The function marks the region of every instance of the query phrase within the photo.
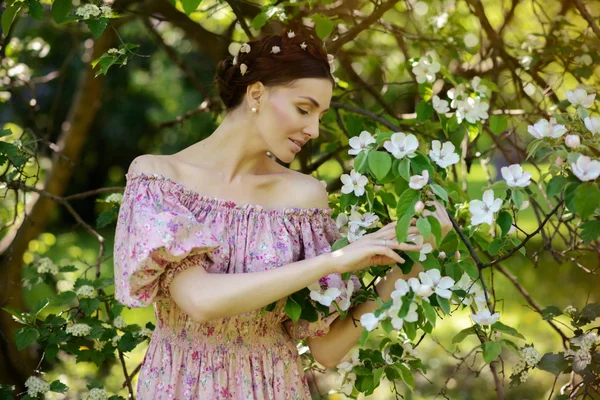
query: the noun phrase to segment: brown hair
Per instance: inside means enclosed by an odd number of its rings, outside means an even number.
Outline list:
[[[327,53],[324,49],[321,41],[305,29],[295,31],[287,30],[280,35],[268,35],[261,38],[247,43],[250,47],[250,52],[245,52],[243,47],[235,57],[231,57],[219,62],[214,82],[218,93],[227,109],[231,110],[241,104],[248,85],[260,81],[266,86],[287,85],[300,78],[328,78],[335,86],[335,81],[332,75]],[[246,64],[247,71],[243,76],[240,66]],[[279,47],[280,52],[273,52],[273,46]]]

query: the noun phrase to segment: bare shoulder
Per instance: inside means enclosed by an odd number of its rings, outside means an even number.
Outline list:
[[[294,171],[292,171],[291,175],[290,184],[294,187],[288,192],[297,198],[294,202],[302,208],[329,208],[328,195],[325,185],[315,177]]]
[[[131,162],[128,169],[128,173],[143,173],[150,174],[158,170],[156,168],[157,161],[154,155],[150,154],[145,154],[137,157]]]

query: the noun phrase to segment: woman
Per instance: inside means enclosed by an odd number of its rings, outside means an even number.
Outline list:
[[[326,54],[316,39],[289,31],[281,35],[274,35],[244,44],[236,57],[219,63],[216,81],[218,91],[229,112],[212,136],[170,156],[143,155],[131,163],[115,236],[115,263],[116,299],[131,308],[154,304],[157,323],[139,375],[137,399],[311,399],[294,341],[306,338],[314,358],[326,367],[334,367],[358,341],[363,327],[349,319],[339,320],[336,313],[312,323],[302,320],[294,325],[284,312],[285,297],[329,275],[356,271],[370,266],[405,262],[393,250],[418,251],[420,246],[397,243],[393,223],[333,253],[330,246],[341,236],[333,220],[323,185],[314,178],[287,169],[268,157],[267,151],[285,163],[291,162],[304,143],[319,136],[319,120],[329,107],[334,83]],[[402,276],[398,267],[377,285],[380,297],[389,298],[395,280]],[[378,307],[370,301],[352,309],[354,319]],[[266,313],[262,308],[276,302],[275,310]]]

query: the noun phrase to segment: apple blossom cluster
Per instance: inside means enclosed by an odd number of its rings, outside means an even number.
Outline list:
[[[121,315],[120,315],[116,317],[113,322],[113,326],[118,329],[122,329],[126,327],[127,325],[127,323],[126,323]]]
[[[107,393],[104,389],[100,388],[94,388],[89,391],[89,392],[84,398],[84,400],[108,400],[108,396],[109,397]]]
[[[474,305],[477,310],[482,310],[486,308],[486,303],[485,294],[483,290],[479,284],[471,279],[467,273],[463,273],[462,277],[456,282],[452,289],[452,290],[463,291],[466,293],[462,296],[457,296],[460,297],[460,303],[452,298],[451,303],[456,305],[458,304],[462,304],[466,306],[470,306],[474,301]]]
[[[25,383],[25,387],[27,388],[27,392],[28,396],[35,398],[39,396],[39,395],[43,395],[50,390],[50,386],[47,382],[40,378],[35,376],[30,376]]]
[[[486,85],[482,84],[482,78],[475,76],[469,84],[461,83],[447,91],[447,96],[451,101],[441,99],[438,95],[433,95],[431,99],[434,110],[439,114],[448,114],[451,110],[451,108],[455,110],[456,119],[459,124],[464,120],[472,124],[488,119],[489,103],[484,100],[489,97],[490,90]]]
[[[313,284],[309,285],[308,287],[310,291],[310,298],[314,301],[325,306],[331,307],[334,300],[341,311],[346,311],[350,308],[352,296],[361,286],[359,279],[353,275],[347,280],[343,280],[339,274],[329,274]]]
[[[81,336],[81,337],[89,335],[91,331],[91,327],[89,325],[82,323],[77,323],[72,325],[71,325],[66,328],[66,333],[70,334],[74,336]]]
[[[96,292],[94,287],[90,285],[83,285],[76,290],[76,295],[80,298],[95,298],[96,296]]]
[[[59,271],[59,267],[55,265],[53,261],[49,258],[48,257],[44,257],[39,259],[37,269],[37,273],[39,274],[48,273],[54,275],[56,275]]]
[[[520,359],[515,365],[511,374],[511,378],[515,379],[518,378],[521,383],[527,382],[529,370],[533,368],[538,364],[542,357],[541,354],[532,346],[527,345],[519,350]]]
[[[575,347],[575,349],[571,348],[565,351],[565,358],[571,359],[573,370],[577,372],[583,371],[592,361],[592,351],[600,342],[600,336],[594,332],[589,332],[589,333],[570,339],[570,341]]]
[[[375,214],[371,212],[368,212],[361,214],[356,206],[352,206],[349,217],[346,213],[340,213],[336,219],[336,225],[342,236],[347,238],[350,243],[353,242],[366,234],[367,229],[376,227],[379,217]]]
[[[337,365],[338,372],[342,375],[342,379],[339,385],[340,391],[348,396],[352,393],[352,390],[357,377],[353,370],[354,367],[363,364],[359,358],[359,349],[354,349],[342,362]]]
[[[109,18],[112,16],[112,10],[110,6],[104,5],[99,7],[93,4],[85,4],[85,5],[78,7],[74,13],[79,16],[84,20],[100,17]]]

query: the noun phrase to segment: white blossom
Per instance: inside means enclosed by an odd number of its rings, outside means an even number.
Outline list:
[[[530,367],[534,367],[538,364],[542,357],[540,353],[532,346],[524,346],[520,351],[520,355],[524,361],[526,365]]]
[[[50,390],[50,386],[47,382],[40,378],[35,376],[30,376],[25,383],[25,387],[27,388],[27,392],[30,397],[36,398],[40,395],[44,394]]]
[[[425,205],[422,200],[420,200],[415,203],[414,210],[417,215],[419,215],[424,211]]]
[[[423,246],[419,252],[419,261],[425,261],[427,257],[425,256],[430,253],[431,253],[433,249],[431,244],[429,243],[424,243],[424,237],[421,235],[417,235],[413,240],[414,243],[419,246]]]
[[[489,109],[489,105],[487,102],[480,100],[482,99],[478,96],[474,98],[470,97],[466,98],[466,103],[465,107],[466,111],[466,115],[464,117],[467,121],[471,123],[475,123],[480,120],[484,120],[488,118],[487,110]],[[458,112],[457,115],[458,118]]]
[[[595,134],[600,133],[600,117],[587,117],[584,119],[584,123],[586,127],[591,133],[595,135]]]
[[[454,88],[448,89],[447,96],[452,100],[450,104],[451,107],[457,109],[461,107],[463,103],[466,96],[466,88],[465,84],[461,83]]]
[[[352,295],[354,291],[354,283],[352,280],[348,280],[346,286],[345,290],[341,292],[341,295],[338,304],[341,310],[344,311],[348,310],[350,308]]]
[[[558,138],[565,134],[567,130],[564,125],[556,124],[556,120],[553,118],[549,121],[545,119],[541,119],[533,125],[528,125],[528,132],[536,138],[540,139],[545,137]]]
[[[575,337],[570,339],[570,342],[585,350],[590,350],[592,346],[599,342],[600,338],[597,333],[593,332],[589,332],[589,333]]]
[[[368,182],[367,177],[362,175],[353,169],[350,174],[342,174],[340,178],[341,182],[344,184],[341,189],[342,193],[347,194],[354,192],[354,195],[358,197],[362,196],[365,192],[365,186]]]
[[[353,137],[349,139],[349,144],[351,148],[348,152],[348,154],[353,155],[358,155],[362,151],[367,150],[370,144],[376,143],[376,139],[367,131],[362,131],[358,137]]]
[[[51,259],[47,257],[43,257],[38,260],[38,265],[36,270],[38,274],[48,273],[52,275],[56,275],[59,271],[59,267],[55,265]]]
[[[449,14],[446,12],[444,12],[439,15],[433,17],[431,21],[432,24],[438,29],[442,29],[446,24],[448,20]]]
[[[508,167],[502,167],[501,172],[502,176],[507,183],[509,187],[526,187],[530,185],[531,181],[532,174],[528,172],[524,172],[522,167],[518,164],[513,164]]]
[[[81,298],[95,298],[96,296],[96,292],[94,287],[90,285],[84,285],[82,286],[76,290],[76,295]]]
[[[94,350],[98,351],[102,351],[106,343],[106,342],[98,340],[99,339],[94,339],[94,344],[93,346]]]
[[[303,41],[300,45],[300,47],[304,50],[306,50],[307,46],[308,45],[304,42]]]
[[[106,389],[98,388],[94,388],[89,391],[89,393],[83,398],[86,400],[107,400],[109,396],[105,390]]]
[[[423,56],[417,62],[413,62],[412,67],[412,71],[415,76],[418,83],[430,82],[430,83],[434,82],[436,77],[436,73],[440,71],[441,67],[440,63],[436,61],[431,60],[429,56]]]
[[[592,181],[596,179],[600,174],[600,162],[596,160],[592,160],[587,156],[580,155],[576,162],[570,164],[573,172],[576,177],[582,181]]]
[[[341,294],[341,290],[334,287],[330,287],[324,290],[321,287],[320,282],[315,283],[308,286],[310,290],[310,298],[315,301],[325,306],[330,306],[333,301]]]
[[[441,99],[436,95],[435,94],[432,98],[433,107],[436,112],[440,114],[444,114],[449,112],[450,110],[448,106],[449,104],[447,100],[443,100]]]
[[[107,18],[111,18],[112,16],[112,9],[110,6],[104,5],[99,7],[103,17]]]
[[[340,391],[341,391],[348,396],[350,396],[352,392],[353,388],[355,382],[357,377],[355,373],[354,372],[350,372],[346,374],[345,375],[340,385]]]
[[[471,314],[471,317],[474,322],[479,325],[491,325],[498,321],[500,314],[498,313],[491,314],[489,310],[488,309],[484,309],[475,314]]]
[[[405,279],[399,278],[395,283],[395,290],[391,292],[391,297],[394,301],[409,293],[410,288]]]
[[[146,337],[151,337],[153,333],[153,331],[148,328],[142,328],[138,333],[139,336]]]
[[[276,53],[280,53],[281,50],[279,46],[272,46],[271,53],[278,54]]]
[[[336,367],[338,370],[344,373],[347,373],[352,371],[353,367],[361,364],[361,362],[359,358],[359,350],[360,349],[356,348],[348,355],[350,356],[345,357],[342,362],[339,363]]]
[[[289,31],[287,34],[288,38],[292,38],[296,36],[295,35],[294,31]]]
[[[247,43],[243,43],[239,50],[240,53],[249,53],[251,50],[251,46]]]
[[[436,140],[432,140],[432,147],[429,153],[430,158],[438,165],[442,168],[446,168],[451,165],[458,163],[460,158],[455,152],[455,147],[449,140],[442,145],[440,141]]]
[[[565,138],[565,145],[570,148],[573,149],[577,148],[581,143],[580,138],[578,135],[567,135]]]
[[[431,285],[424,283],[420,281],[416,278],[409,278],[408,283],[411,288],[417,297],[427,298],[433,294],[433,289]]]
[[[591,56],[588,54],[582,54],[581,56],[577,56],[574,58],[574,62],[580,64],[584,64],[582,65],[590,66],[592,63],[593,65],[593,60]]]
[[[574,313],[578,311],[577,310],[574,306],[570,305],[568,305],[568,306],[564,308],[563,313],[564,313],[569,315]]]
[[[422,175],[415,175],[411,176],[409,182],[409,186],[411,189],[418,190],[422,189],[423,187],[427,185],[429,178],[429,174],[427,169],[423,169]]]
[[[494,213],[498,211],[502,205],[502,199],[499,198],[495,199],[492,188],[484,192],[482,201],[478,200],[471,200],[469,206],[469,210],[472,215],[471,222],[473,226],[485,223],[492,225],[494,218]]]
[[[570,349],[565,351],[565,357],[572,357],[572,363],[574,371],[579,372],[583,371],[591,362],[592,358],[589,350],[580,349],[575,351]]]
[[[91,328],[89,325],[82,323],[78,323],[67,327],[65,332],[74,336],[86,336],[91,332]]]
[[[243,76],[247,73],[248,69],[247,65],[245,63],[241,63],[243,64],[240,64],[240,71],[242,76]]]
[[[586,89],[579,88],[572,91],[566,91],[566,95],[568,100],[574,107],[581,106],[587,108],[592,105],[595,98],[595,94],[587,94]]]
[[[111,339],[112,346],[117,347],[118,345],[119,340],[120,342],[121,336],[117,335],[116,335]]]
[[[474,90],[480,94],[486,95],[486,97],[489,93],[490,89],[485,85],[481,84],[481,79],[479,76],[475,76],[472,80],[471,82],[471,86]]]
[[[374,313],[366,313],[361,316],[360,321],[362,326],[365,327],[368,331],[372,331],[373,330],[378,326],[379,322],[385,314],[385,313],[380,314],[380,316],[376,318]]]
[[[93,4],[86,4],[77,8],[76,12],[75,13],[83,19],[86,20],[91,18],[100,16],[102,12],[101,12],[100,8]]]
[[[411,134],[406,135],[402,132],[395,132],[388,141],[384,142],[384,148],[389,152],[397,159],[402,159],[405,157],[411,158],[415,156],[415,152],[418,148],[419,144],[417,139],[415,135]]]
[[[452,292],[449,289],[453,287],[455,283],[453,279],[447,276],[441,277],[441,274],[439,270],[434,268],[424,272],[420,272],[419,275],[421,282],[431,286],[436,294],[441,297],[448,299],[452,296]]]
[[[113,326],[114,326],[118,329],[122,329],[126,327],[127,325],[122,316],[120,316],[120,315],[116,317],[113,322]]]

